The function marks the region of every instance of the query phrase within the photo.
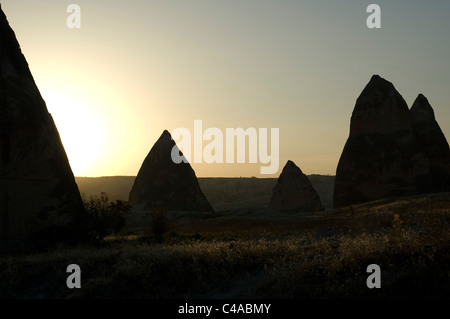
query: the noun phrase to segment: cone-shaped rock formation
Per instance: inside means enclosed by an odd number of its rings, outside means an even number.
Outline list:
[[[174,163],[171,156],[171,152],[174,147],[178,148],[172,138],[169,132],[165,130],[157,141],[153,146],[144,161],[139,171],[134,184],[129,195],[129,204],[133,206],[138,206],[142,209],[157,209],[170,210],[193,211],[214,211],[201,190],[195,173],[190,164],[182,162],[178,164]]]
[[[270,203],[270,207],[275,210],[286,213],[301,213],[323,211],[324,209],[319,196],[313,187],[308,178],[295,163],[289,160],[284,167],[273,190],[273,191]]]
[[[59,242],[69,242],[76,241],[84,235],[80,228],[85,212],[79,191],[56,127],[35,83],[25,58],[22,53],[16,37],[0,7],[0,252],[17,252],[39,250]]]
[[[336,173],[334,196],[334,207],[340,207],[369,201],[386,197],[425,193],[432,190],[432,183],[427,156],[418,140],[413,127],[413,118],[405,101],[392,84],[379,76],[375,74],[366,86],[357,100],[351,119],[350,134],[340,158]]]

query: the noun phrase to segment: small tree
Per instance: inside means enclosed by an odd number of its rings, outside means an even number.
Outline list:
[[[92,241],[95,243],[100,242],[107,234],[105,218],[106,212],[107,214],[108,197],[106,193],[102,192],[99,197],[95,197],[91,195],[88,200],[84,199],[83,200],[87,214],[87,223],[88,231]]]
[[[109,204],[110,222],[110,228],[113,234],[116,235],[122,230],[125,225],[125,219],[124,214],[130,213],[131,207],[126,201],[118,200],[114,201],[116,202],[112,202]]]
[[[106,193],[102,192],[99,197],[90,196],[89,200],[83,199],[83,200],[87,214],[87,221],[90,237],[93,242],[99,242],[106,236],[112,234],[117,234],[122,230],[125,225],[125,219],[124,214],[129,213],[131,208],[126,201],[118,200],[114,202],[110,202]]]
[[[159,243],[163,242],[164,236],[164,234],[168,231],[169,227],[169,224],[166,215],[166,211],[164,210],[159,210],[152,213],[151,212],[152,217],[152,221],[150,225],[150,229],[151,233],[155,239],[156,242]]]

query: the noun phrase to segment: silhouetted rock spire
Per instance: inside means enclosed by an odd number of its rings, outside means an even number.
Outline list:
[[[35,83],[14,33],[0,7],[0,252],[18,252],[42,249],[60,242],[75,242],[85,236],[81,226],[85,211],[75,180],[57,130]]]
[[[323,211],[324,209],[319,196],[313,187],[308,178],[295,163],[289,160],[284,167],[273,190],[273,192],[270,203],[270,208],[286,213],[301,213]]]
[[[434,112],[426,97],[421,94],[419,94],[410,110],[414,120],[414,128],[420,142],[429,159],[430,170],[433,180],[433,190],[437,192],[442,191],[450,191],[450,150],[449,145],[438,123],[435,118]]]
[[[177,146],[169,133],[166,129],[157,141],[153,146],[144,161],[139,171],[129,196],[129,204],[133,206],[138,206],[143,209],[157,209],[170,210],[193,211],[214,211],[201,190],[195,173],[190,164],[182,162],[178,164],[174,163],[171,156],[172,148]]]

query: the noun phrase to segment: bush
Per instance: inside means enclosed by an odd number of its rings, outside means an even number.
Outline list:
[[[130,212],[131,208],[126,201],[118,200],[114,202],[110,202],[106,193],[102,192],[99,197],[90,196],[89,200],[83,199],[83,200],[87,214],[87,225],[90,237],[93,242],[98,242],[108,235],[112,234],[117,235],[122,230],[125,225],[125,219],[124,215]]]
[[[151,213],[152,217],[152,221],[150,225],[149,231],[150,235],[152,235],[157,243],[162,243],[164,239],[164,234],[168,231],[169,227],[169,224],[166,215],[166,211],[164,210],[159,210]]]

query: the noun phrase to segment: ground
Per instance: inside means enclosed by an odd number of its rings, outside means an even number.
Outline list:
[[[134,298],[159,299],[188,298],[217,299],[221,298],[294,299],[406,299],[415,298],[450,299],[450,192],[383,200],[319,213],[298,215],[283,215],[264,208],[249,208],[224,210],[209,214],[202,213],[170,212],[165,216],[168,226],[161,242],[157,242],[147,227],[133,228],[128,225],[120,235],[107,237],[102,244],[94,246],[62,247],[43,253],[21,256],[4,256],[0,258],[0,298]],[[78,264],[82,270],[81,289],[70,289],[65,285],[68,274],[65,270],[69,264]],[[381,272],[381,288],[367,288],[368,276],[367,267],[373,264],[379,265]]]

